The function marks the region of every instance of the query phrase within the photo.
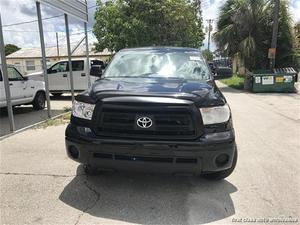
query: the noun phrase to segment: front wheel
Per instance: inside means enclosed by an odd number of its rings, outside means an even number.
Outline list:
[[[228,169],[222,171],[210,173],[204,174],[201,176],[209,180],[221,180],[229,176],[234,170],[237,162],[238,154],[236,146],[235,148],[234,157],[233,159],[232,166]]]
[[[32,104],[33,104],[33,108],[36,110],[41,110],[45,108],[45,102],[46,98],[45,97],[45,93],[42,92],[38,92],[36,95]]]

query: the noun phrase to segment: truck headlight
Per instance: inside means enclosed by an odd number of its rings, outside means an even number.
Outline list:
[[[201,113],[204,125],[214,124],[227,122],[229,120],[230,116],[230,110],[228,105],[226,103],[224,106],[208,107],[199,109]]]
[[[72,114],[75,118],[76,117],[84,119],[91,120],[92,118],[93,113],[95,106],[94,104],[85,103],[83,102],[79,102],[75,100],[74,100],[72,108]]]

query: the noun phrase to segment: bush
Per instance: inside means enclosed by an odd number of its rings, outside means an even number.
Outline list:
[[[219,80],[223,83],[232,88],[238,89],[240,90],[244,89],[244,83],[245,77],[243,75],[239,75],[235,74],[230,78],[224,79]]]

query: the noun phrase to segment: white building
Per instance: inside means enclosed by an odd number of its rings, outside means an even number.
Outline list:
[[[7,56],[6,55],[7,63],[15,66],[19,69],[22,74],[27,74],[43,70],[42,69],[42,61],[41,52],[40,48],[23,48]],[[67,47],[63,47],[59,46],[59,57],[58,55],[57,48],[55,47],[46,48],[46,54],[47,66],[49,66],[60,60],[68,60],[67,51]],[[89,47],[90,50],[89,57],[99,59],[105,62],[111,59],[112,53],[105,49],[103,52],[96,52],[92,50],[92,46]],[[81,58],[86,57],[85,45],[80,45],[75,51],[72,55],[72,58]]]

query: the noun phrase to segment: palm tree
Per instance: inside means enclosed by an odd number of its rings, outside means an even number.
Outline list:
[[[221,9],[217,25],[217,31],[214,35],[214,38],[220,50],[227,55],[232,57],[235,53],[239,53],[244,61],[247,68],[250,69],[257,67],[265,67],[267,64],[267,50],[269,46],[271,36],[272,20],[271,22],[272,4],[267,0],[228,0]]]

